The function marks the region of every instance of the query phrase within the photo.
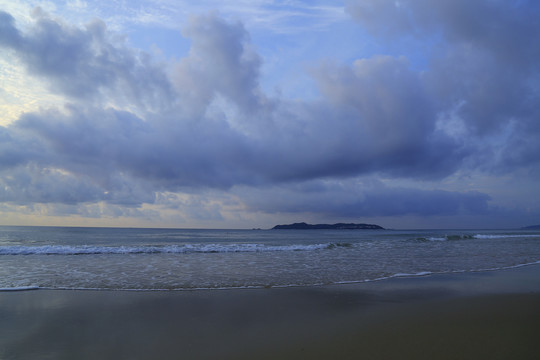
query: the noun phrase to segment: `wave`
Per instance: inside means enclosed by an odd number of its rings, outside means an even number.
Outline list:
[[[474,235],[474,238],[479,239],[490,239],[511,238],[540,238],[540,234],[478,234]]]
[[[364,283],[381,281],[388,280],[396,278],[406,278],[423,277],[435,275],[456,274],[474,273],[489,272],[501,271],[521,268],[531,266],[540,266],[540,260],[536,261],[522,263],[511,265],[495,267],[472,269],[466,270],[462,269],[443,271],[421,271],[414,273],[397,273],[385,276],[377,277],[372,279],[341,281],[336,282],[335,284],[349,284]]]
[[[440,236],[435,236],[419,237],[412,239],[412,240],[420,242],[434,242],[447,241],[464,240],[469,239],[473,239],[476,237],[473,235],[442,235]]]
[[[59,245],[37,246],[0,246],[0,255],[82,255],[115,254],[178,254],[201,253],[227,253],[250,252],[300,251],[312,251],[319,250],[351,247],[353,244],[345,243],[334,243],[303,245],[271,245],[248,243],[243,244],[192,244],[160,246],[91,246],[87,245],[75,246]]]
[[[10,287],[0,288],[0,292],[15,291],[24,291],[37,290],[42,289],[38,286],[19,286],[17,287]]]
[[[449,235],[430,236],[422,237],[418,237],[410,240],[421,242],[426,242],[449,241],[463,240],[484,239],[494,239],[517,238],[540,238],[540,234],[453,234]]]
[[[227,285],[208,287],[209,286],[171,287],[165,287],[161,288],[157,287],[140,288],[118,287],[102,287],[98,286],[94,287],[68,286],[40,286],[36,285],[5,287],[0,287],[0,292],[22,291],[45,290],[68,290],[73,291],[77,290],[82,291],[90,290],[95,291],[122,291],[145,292],[170,291],[216,290],[235,289],[251,289],[276,288],[319,286],[354,284],[376,282],[394,279],[423,277],[436,275],[455,274],[477,273],[510,270],[530,266],[540,266],[540,260],[528,262],[511,265],[496,267],[473,269],[466,270],[460,269],[445,271],[423,271],[408,273],[399,273],[356,280],[350,280],[326,282],[298,283],[272,284],[265,284]]]

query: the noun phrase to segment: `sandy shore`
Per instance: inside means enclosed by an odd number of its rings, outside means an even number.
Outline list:
[[[507,270],[466,274],[449,274],[410,278],[402,278],[359,284],[290,288],[154,292],[37,290],[17,292],[0,292],[0,359],[279,359],[537,359],[540,353],[538,330],[540,322],[540,265]]]

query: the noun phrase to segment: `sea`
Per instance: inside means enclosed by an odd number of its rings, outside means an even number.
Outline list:
[[[540,230],[237,230],[45,227],[0,226],[0,291],[47,289],[147,291],[174,291],[204,289],[256,288],[323,285],[377,281],[397,277],[425,276],[430,274],[475,272],[513,268],[540,263]]]

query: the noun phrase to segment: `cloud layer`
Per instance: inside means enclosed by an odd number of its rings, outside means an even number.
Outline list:
[[[540,7],[530,2],[474,1],[399,1],[349,1],[346,11],[378,41],[405,46],[414,43],[429,43],[426,68],[416,69],[413,58],[376,55],[345,64],[329,60],[312,67],[311,74],[318,86],[319,98],[308,102],[266,95],[260,88],[262,59],[257,53],[243,24],[225,21],[214,13],[193,17],[182,32],[192,43],[188,56],[171,63],[157,63],[149,54],[129,47],[124,39],[98,20],[79,28],[36,9],[31,27],[22,30],[11,15],[0,11],[0,48],[17,57],[30,75],[46,81],[51,92],[64,96],[67,105],[23,114],[18,120],[0,130],[0,201],[18,204],[45,203],[70,204],[92,204],[100,202],[131,207],[158,203],[163,192],[191,193],[230,190],[249,210],[265,212],[314,212],[345,216],[444,215],[487,211],[490,196],[476,191],[409,188],[393,186],[359,188],[353,179],[363,176],[432,181],[471,170],[503,175],[519,169],[538,171],[540,160],[540,64],[540,46],[534,35],[540,34]],[[482,22],[468,15],[482,13]],[[314,185],[317,191],[305,192]]]

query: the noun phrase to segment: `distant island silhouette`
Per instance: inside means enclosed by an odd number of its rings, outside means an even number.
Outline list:
[[[527,226],[522,228],[522,229],[527,230],[540,230],[540,225],[533,225],[531,226]]]
[[[356,229],[365,230],[384,230],[384,228],[378,225],[372,224],[367,224],[359,223],[361,224],[349,223],[323,224],[310,224],[303,222],[299,222],[301,223],[296,223],[284,225],[277,225],[272,228],[274,230],[282,230],[286,229],[301,230],[325,230],[329,229],[346,230],[358,230]]]

